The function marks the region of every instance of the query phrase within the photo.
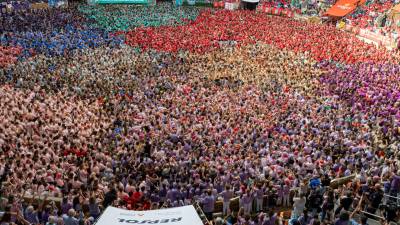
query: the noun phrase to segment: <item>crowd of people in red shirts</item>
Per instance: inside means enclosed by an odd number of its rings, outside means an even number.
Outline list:
[[[372,44],[368,44],[358,39],[353,35],[337,30],[334,26],[308,23],[287,18],[281,18],[277,19],[264,14],[259,14],[246,11],[216,11],[218,12],[204,11],[195,21],[182,26],[166,26],[158,28],[149,27],[147,28],[139,28],[126,34],[126,43],[131,46],[138,47],[145,49],[154,49],[163,51],[176,52],[183,50],[200,53],[219,48],[219,42],[224,41],[235,41],[239,46],[259,41],[276,46],[282,49],[287,49],[297,52],[302,52],[317,60],[331,60],[345,63],[372,62],[394,62],[398,59],[398,55],[391,53],[384,49],[377,49]]]

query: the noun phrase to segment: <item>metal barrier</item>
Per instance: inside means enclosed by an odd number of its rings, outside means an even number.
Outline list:
[[[342,185],[347,183],[353,180],[356,176],[356,174],[352,174],[352,175],[344,177],[338,178],[332,180],[329,186],[334,189],[336,189]]]
[[[334,189],[353,180],[356,176],[356,174],[352,174],[352,175],[345,177],[338,178],[331,181],[330,187]],[[194,201],[193,204],[196,210],[199,214],[202,219],[205,223],[210,224],[210,222],[205,215],[198,201]],[[230,200],[230,206],[229,206],[232,211],[239,211],[240,207],[240,197],[235,197]],[[57,207],[60,207],[62,198],[48,197],[43,204],[47,204],[50,202],[55,202]],[[25,195],[24,198],[26,201],[30,201],[38,203],[44,200],[39,196],[33,196]],[[221,201],[215,201],[215,208],[214,213],[218,213],[222,212],[222,208],[223,202]],[[369,213],[365,211],[361,211],[359,212],[379,219],[385,219],[378,215]],[[268,202],[269,195],[264,195],[263,208]],[[400,200],[400,197],[393,196],[385,194],[383,195],[386,197]],[[168,208],[167,201],[164,202],[160,209]],[[294,193],[298,188],[290,190]],[[254,208],[254,201],[253,206]]]
[[[383,195],[390,198],[392,198],[400,200],[400,197],[393,196],[385,194]]]
[[[195,201],[193,205],[200,217],[204,225],[205,224],[211,224],[207,217],[204,213],[198,201]]]
[[[360,213],[361,213],[372,216],[381,220],[385,220],[385,218],[378,215],[374,214],[364,211],[360,211]]]
[[[167,205],[167,201],[164,201],[163,205],[159,208],[162,209],[163,209],[167,208],[166,203]]]
[[[57,207],[60,208],[61,206],[62,198],[60,197],[52,197],[36,196],[38,195],[34,196],[28,194],[24,194],[23,198],[25,202],[30,202],[34,205],[37,205],[42,204],[46,205],[52,202],[54,202]]]

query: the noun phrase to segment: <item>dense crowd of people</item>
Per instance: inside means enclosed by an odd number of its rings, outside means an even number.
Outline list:
[[[370,32],[373,32],[378,35],[382,35],[383,37],[392,39],[398,49],[399,46],[397,44],[399,40],[400,25],[397,18],[396,19],[397,12],[395,8],[399,1],[385,0],[381,0],[377,1],[373,0],[367,0],[364,4],[360,5],[354,12],[347,17],[346,23],[358,29],[364,29]]]
[[[47,29],[34,20],[25,30],[1,32],[6,47],[32,48],[20,43],[50,40],[61,44],[68,43],[75,49],[67,54],[49,54],[45,51],[37,51],[0,69],[0,198],[1,224],[58,224],[62,225],[93,224],[107,206],[113,206],[133,210],[145,210],[199,203],[212,224],[275,225],[283,222],[277,212],[281,209],[293,209],[289,223],[294,225],[343,224],[365,224],[367,216],[386,224],[399,222],[400,172],[400,96],[398,55],[363,43],[349,34],[345,34],[326,25],[309,24],[288,19],[244,11],[218,11],[200,10],[197,19],[184,25],[171,24],[158,27],[141,27],[111,35],[105,27],[94,27],[96,23],[105,25],[116,19],[119,13],[104,14],[100,21],[95,18],[76,24],[66,22]],[[87,30],[97,30],[107,36],[124,39],[127,45],[108,43],[79,48],[73,38]],[[331,186],[331,180],[352,177],[343,185]],[[222,202],[222,214],[213,219],[217,200]],[[232,210],[230,200],[238,197],[239,210]],[[44,17],[51,24],[62,10]],[[72,18],[85,17],[74,7]],[[27,36],[37,32],[47,37],[40,40],[37,35]],[[173,8],[159,10],[170,15]],[[111,7],[112,12],[129,12]],[[150,10],[142,6],[133,10]]]
[[[351,22],[352,25],[355,26],[362,28],[368,28],[376,26],[381,27],[381,26],[385,26],[385,22],[386,20],[382,22],[381,20],[380,24],[375,24],[379,22],[377,20],[380,16],[381,18],[385,12],[386,13],[395,5],[395,1],[387,0],[389,1],[366,1],[365,5],[360,6],[349,18]]]
[[[236,41],[238,45],[253,43],[257,41],[261,41],[276,46],[280,48],[308,54],[312,58],[318,60],[331,60],[350,64],[362,62],[395,62],[399,58],[398,54],[390,53],[384,49],[377,49],[371,44],[367,44],[350,34],[337,30],[334,26],[308,23],[288,18],[279,18],[279,20],[264,13],[250,13],[246,11],[219,11],[215,12],[207,11],[203,11],[196,20],[185,25],[181,26],[164,26],[159,28],[149,27],[136,29],[127,33],[126,38],[126,44],[133,46],[137,46],[146,49],[153,49],[176,52],[182,49],[194,52],[204,52],[212,50],[219,47],[219,41]]]
[[[4,47],[0,45],[0,68],[3,67],[5,67],[11,64],[15,64],[17,62],[18,58],[18,57],[21,53],[22,49],[19,47]]]
[[[59,9],[40,11],[31,13],[15,14],[11,15],[6,19],[0,20],[0,46],[14,46],[20,48],[19,58],[28,58],[38,54],[43,54],[49,56],[57,56],[68,55],[77,50],[89,48],[95,48],[99,46],[118,46],[123,42],[123,38],[110,34],[103,30],[88,27],[87,20],[74,8],[69,8],[65,9]],[[12,61],[10,59],[6,65],[14,64],[16,60]]]
[[[102,7],[96,6],[80,5],[79,11],[95,21],[94,27],[101,28],[110,31],[125,31],[130,30],[136,27],[155,27],[169,25],[180,25],[184,24],[188,21],[196,19],[200,11],[200,9],[196,7],[190,7],[178,8],[171,4],[162,2],[155,7],[147,7],[143,9],[131,4],[122,8],[118,6],[107,5]]]
[[[83,49],[93,49],[102,46],[108,46],[112,48],[120,46],[125,38],[108,32],[111,31],[121,31],[143,26],[180,25],[196,18],[200,10],[194,7],[181,9],[175,8],[170,4],[164,3],[160,3],[158,7],[149,7],[141,8],[133,6],[122,7],[81,5],[77,7],[62,9],[43,10],[30,13],[17,13],[10,15],[5,18],[0,17],[0,66],[2,67],[14,64],[18,58],[28,58],[39,54],[43,54],[47,56],[66,56]],[[17,54],[11,54],[14,50],[8,47],[19,47]]]
[[[332,0],[318,0],[320,1],[311,0],[260,0],[260,5],[263,5],[274,8],[284,8],[292,10],[299,14],[310,16],[318,16],[323,14],[327,9],[328,8],[333,5],[336,1]]]

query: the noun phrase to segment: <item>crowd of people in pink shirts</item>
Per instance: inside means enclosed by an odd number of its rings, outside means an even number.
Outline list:
[[[0,67],[5,67],[11,64],[13,64],[17,62],[18,58],[17,58],[21,53],[21,49],[17,47],[6,47],[0,46]]]

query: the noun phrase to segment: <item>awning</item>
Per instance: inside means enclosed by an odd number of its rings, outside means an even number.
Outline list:
[[[203,224],[194,207],[191,204],[190,206],[186,206],[174,208],[156,210],[142,211],[133,211],[112,207],[108,207],[103,213],[98,220],[95,225],[114,225],[145,224],[143,225],[150,224],[175,225],[203,225]]]
[[[329,9],[327,10],[326,14],[330,16],[341,17],[343,17],[353,12],[358,6],[362,5],[367,1],[365,0],[339,0],[338,2]]]

